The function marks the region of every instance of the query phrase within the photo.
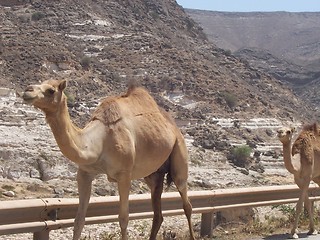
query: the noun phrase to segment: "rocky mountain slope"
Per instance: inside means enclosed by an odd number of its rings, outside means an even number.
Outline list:
[[[278,80],[283,82],[289,85],[301,100],[308,104],[312,105],[315,110],[314,116],[318,119],[318,112],[320,101],[320,97],[318,93],[320,89],[320,71],[314,71],[305,67],[293,63],[288,60],[278,58],[273,55],[265,50],[255,49],[249,48],[245,48],[233,53],[238,57],[248,62],[249,65],[262,71],[268,73]]]
[[[202,26],[209,39],[218,46],[234,53],[234,55],[242,59],[252,67],[268,73],[283,83],[288,84],[305,104],[313,106],[317,112],[320,101],[318,94],[320,77],[319,64],[320,43],[319,39],[320,33],[320,28],[318,23],[320,19],[320,13],[298,13],[278,12],[260,13],[262,12],[240,13],[217,12],[211,11],[203,11],[188,9],[187,12],[192,18]],[[315,118],[317,118],[318,113],[315,114]]]
[[[213,42],[218,46],[224,49],[228,49],[234,52],[249,47],[268,51],[273,55],[282,59],[287,59],[298,65],[313,67],[316,71],[319,67],[320,61],[319,52],[320,54],[320,28],[319,24],[320,18],[320,13],[316,12],[304,12],[300,13],[280,12],[251,12],[247,13],[233,12],[226,12],[204,11],[188,9],[187,12],[196,22],[200,23],[208,37]]]
[[[128,81],[137,80],[153,92],[159,103],[167,109],[178,113],[179,118],[190,119],[203,119],[213,115],[245,115],[252,114],[264,116],[295,117],[310,117],[310,111],[294,96],[290,90],[268,75],[251,68],[233,56],[209,43],[200,29],[173,0],[155,1],[151,0],[119,1],[62,1],[25,1],[25,4],[11,7],[1,7],[1,67],[0,74],[2,86],[23,89],[27,84],[50,77],[66,78],[70,80],[70,93],[76,102],[100,98],[106,95],[125,90]],[[171,98],[174,94],[184,95],[188,102],[195,103],[196,108],[192,111],[172,103]],[[230,92],[237,100],[235,106],[227,104],[227,96]]]

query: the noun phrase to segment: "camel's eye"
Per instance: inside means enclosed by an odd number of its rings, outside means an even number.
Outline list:
[[[291,134],[291,131],[289,129],[286,133],[287,135]]]
[[[48,88],[50,89],[47,89],[45,93],[48,95],[53,95],[55,92],[56,91],[52,88]]]

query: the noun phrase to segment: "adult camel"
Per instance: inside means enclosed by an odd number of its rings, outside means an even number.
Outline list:
[[[119,221],[122,239],[126,240],[129,211],[129,206],[128,202],[131,180],[135,179],[144,178],[151,190],[152,205],[154,213],[150,239],[155,239],[163,220],[161,208],[161,197],[165,174],[174,182],[182,198],[184,211],[188,222],[190,233],[190,239],[195,239],[191,221],[192,208],[187,195],[188,161],[188,154],[183,136],[174,122],[167,113],[160,109],[154,100],[144,88],[131,86],[125,95],[109,97],[104,99],[94,112],[88,124],[82,129],[78,128],[71,121],[67,106],[67,96],[63,93],[68,83],[64,80],[47,80],[40,84],[28,86],[23,94],[24,101],[43,111],[59,147],[64,156],[78,165],[77,179],[79,195],[79,206],[74,225],[73,240],[79,240],[85,221],[85,217],[89,202],[92,182],[97,174],[107,174],[108,180],[117,183],[120,201],[119,214]]]
[[[296,206],[295,218],[291,232],[291,238],[298,239],[297,229],[299,218],[303,207],[303,203],[308,212],[309,218],[309,230],[308,234],[316,235],[317,231],[315,228],[313,216],[313,210],[311,202],[308,195],[308,190],[311,179],[319,185],[320,183],[320,146],[318,128],[317,124],[305,126],[296,139],[291,148],[292,139],[296,128],[289,128],[285,127],[278,130],[278,137],[283,145],[283,157],[285,166],[288,171],[294,175],[294,180],[300,189],[301,191],[299,199]],[[292,158],[296,154],[300,154],[300,158]]]

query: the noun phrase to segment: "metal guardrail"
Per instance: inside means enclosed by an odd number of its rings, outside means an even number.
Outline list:
[[[31,232],[33,232],[35,240],[39,239],[44,240],[49,239],[49,231],[73,226],[74,220],[78,206],[78,199],[64,198],[48,198],[46,199],[12,200],[8,201],[0,201],[0,235],[4,235]],[[283,185],[281,186],[253,187],[248,188],[228,189],[220,189],[209,191],[190,191],[188,194],[193,207],[193,213],[198,214],[202,214],[201,221],[201,235],[211,235],[213,228],[214,213],[223,210],[245,207],[254,207],[292,203],[296,203],[299,197],[300,191],[296,185]],[[86,224],[98,224],[118,221],[118,216],[119,200],[118,196],[112,196],[108,197],[92,197],[89,206],[86,217]],[[150,198],[150,194],[142,194],[138,195],[130,195],[129,199],[130,209],[129,220],[138,219],[152,218],[153,215]],[[164,216],[171,216],[184,214],[182,207],[182,202],[180,196],[177,192],[171,192],[162,194],[162,207]],[[320,188],[315,184],[311,184],[309,188],[309,196],[312,201],[316,201],[320,200]]]

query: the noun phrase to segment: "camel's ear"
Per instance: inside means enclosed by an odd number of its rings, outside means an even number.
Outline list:
[[[66,80],[62,80],[59,84],[58,88],[61,92],[62,91],[67,87],[67,81]]]

